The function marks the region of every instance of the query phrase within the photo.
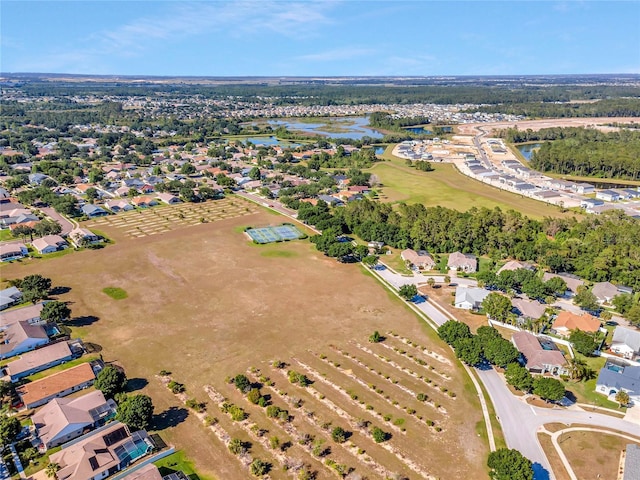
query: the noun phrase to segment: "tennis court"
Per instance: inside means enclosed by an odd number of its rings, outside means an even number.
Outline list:
[[[277,242],[288,241],[306,237],[307,236],[291,224],[283,224],[283,225],[258,228],[248,228],[245,232],[255,243],[263,244]]]

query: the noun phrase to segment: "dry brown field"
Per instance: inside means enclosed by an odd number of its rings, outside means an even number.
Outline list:
[[[236,216],[137,238],[123,228],[104,222],[87,222],[117,241],[103,249],[78,251],[60,258],[30,260],[3,266],[3,279],[38,273],[53,279],[53,284],[71,289],[58,299],[69,302],[75,318],[74,334],[102,346],[104,361],[121,364],[134,384],[153,397],[155,408],[154,426],[168,442],[186,451],[204,477],[231,480],[249,478],[248,470],[228,450],[215,433],[185,407],[156,377],[161,369],[171,371],[171,377],[186,385],[188,396],[207,402],[208,414],[218,418],[217,430],[252,443],[251,456],[272,462],[271,479],[293,478],[281,468],[280,454],[252,434],[250,425],[255,424],[292,446],[284,452],[318,472],[318,479],[337,478],[322,458],[316,458],[296,441],[303,432],[325,440],[330,449],[327,457],[372,480],[398,471],[415,480],[421,471],[438,478],[487,478],[486,459],[488,448],[475,429],[482,419],[475,390],[447,347],[398,299],[386,293],[378,283],[356,265],[343,265],[318,253],[307,240],[260,246],[250,243],[242,233],[243,227],[279,224],[285,219],[257,209],[239,209]],[[291,421],[282,423],[266,417],[264,409],[249,403],[225,378],[247,372],[252,366],[276,384],[262,388],[274,404],[289,410]],[[233,422],[204,390],[206,385],[250,413],[246,422]],[[270,365],[276,358],[315,381],[306,389],[289,383],[284,372]],[[393,435],[382,445],[374,443],[368,431],[356,427],[361,418]],[[354,433],[344,445],[335,444],[323,424],[330,422]],[[106,287],[120,287],[128,293],[127,299],[114,300],[101,291]],[[369,344],[367,338],[376,329],[388,337],[384,344]],[[405,344],[403,337],[426,347],[427,351]],[[414,393],[427,393],[429,401],[417,402]],[[299,408],[288,403],[294,395],[303,401]]]
[[[618,478],[618,471],[620,456],[626,445],[635,442],[613,435],[609,435],[598,432],[578,431],[572,431],[561,435],[558,441],[574,472],[578,478],[599,478],[605,480],[614,480]]]
[[[456,127],[456,132],[460,134],[475,135],[481,133],[480,128],[486,132],[503,129],[516,127],[521,130],[525,130],[530,129],[536,131],[544,128],[561,127],[585,127],[596,128],[605,131],[614,131],[618,128],[607,126],[607,124],[614,123],[636,123],[640,122],[640,118],[636,117],[595,117],[593,118],[566,118],[535,120],[526,120],[511,122],[503,122],[472,124],[464,124]]]

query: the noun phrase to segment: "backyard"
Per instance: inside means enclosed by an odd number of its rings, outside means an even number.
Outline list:
[[[486,477],[487,444],[475,430],[481,416],[476,395],[462,369],[457,366],[449,349],[397,299],[383,293],[377,282],[354,265],[343,265],[318,253],[307,240],[256,246],[241,232],[248,226],[276,224],[273,214],[242,210],[238,216],[138,237],[104,221],[99,228],[117,243],[100,250],[84,250],[63,258],[15,263],[3,267],[3,279],[19,278],[36,272],[53,279],[53,284],[70,288],[58,299],[70,302],[74,318],[73,333],[103,347],[102,357],[125,367],[128,377],[155,400],[154,424],[167,442],[185,450],[202,476],[233,480],[247,478],[247,470],[232,455],[211,429],[207,429],[155,376],[163,369],[185,385],[189,396],[205,402],[208,414],[219,419],[219,426],[231,435],[253,443],[252,454],[279,467],[277,452],[253,439],[242,424],[230,420],[203,389],[207,385],[249,411],[249,421],[260,423],[284,438],[295,438],[286,425],[276,425],[224,380],[254,366],[277,383],[277,389],[302,398],[325,422],[330,421],[352,430],[356,450],[332,445],[336,461],[380,478],[379,469],[358,452],[359,447],[390,472],[404,472],[414,478],[418,470],[440,478]],[[270,363],[279,358],[314,380],[313,389],[302,389],[289,383]],[[363,417],[394,436],[380,446],[348,422]],[[293,426],[319,437],[325,435],[321,427],[309,425],[301,411],[290,410]],[[318,471],[318,478],[335,478],[334,474],[316,458],[295,447],[297,453]],[[371,347],[366,338],[375,330],[386,332],[392,329],[398,336]],[[272,402],[284,408],[285,404],[276,391],[269,391]],[[412,394],[423,390],[429,401],[417,402]],[[271,478],[287,478],[281,468],[273,468]],[[345,390],[354,392],[365,401],[364,406],[350,397]],[[121,289],[126,295],[106,295],[104,289]],[[403,346],[404,339],[423,345],[426,351],[410,345]],[[332,404],[350,416],[339,416]]]

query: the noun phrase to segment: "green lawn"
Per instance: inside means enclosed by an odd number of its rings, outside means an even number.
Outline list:
[[[184,451],[180,450],[156,462],[155,465],[159,468],[161,475],[168,475],[176,471],[181,471],[191,480],[213,480],[209,477],[206,477],[196,473],[193,462],[186,457]]]
[[[376,189],[382,202],[394,202],[419,203],[429,206],[437,205],[461,211],[465,211],[472,207],[485,207],[490,208],[499,207],[504,210],[515,209],[531,217],[540,219],[546,216],[555,217],[567,217],[575,214],[561,213],[559,208],[492,187],[470,178],[458,172],[454,165],[433,163],[435,170],[431,172],[422,172],[405,165],[405,161],[391,155],[393,145],[390,145],[381,157],[388,161],[377,163],[367,171],[377,176],[384,187]]]
[[[4,229],[0,230],[0,241],[5,241],[14,239],[9,229]]]
[[[584,357],[576,352],[576,357],[584,361],[593,372],[593,378],[586,381],[564,381],[565,388],[574,394],[578,402],[617,410],[624,412],[625,408],[620,409],[618,403],[609,400],[603,395],[595,392],[597,377],[599,372],[606,362],[605,357]]]
[[[73,360],[64,363],[43,371],[34,374],[27,377],[26,378],[31,381],[35,381],[43,378],[58,372],[66,370],[81,364],[90,362],[99,358],[95,356],[83,356],[83,357]]]
[[[49,450],[44,454],[33,461],[27,466],[22,465],[25,469],[25,473],[27,477],[29,477],[39,471],[43,469],[50,463],[49,460],[49,456],[61,450],[61,446],[53,448]]]
[[[400,255],[400,251],[399,251],[390,255],[380,255],[380,262],[385,264],[398,273],[403,274],[410,275],[412,272],[407,268],[405,263]]]
[[[102,290],[106,295],[116,300],[119,300],[127,298],[128,296],[127,292],[123,289],[118,287],[107,287]]]

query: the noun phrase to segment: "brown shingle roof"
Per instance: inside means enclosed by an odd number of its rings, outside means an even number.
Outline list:
[[[94,379],[95,375],[91,366],[89,363],[85,363],[22,386],[16,390],[25,405],[31,405],[58,393],[62,392],[76,386],[82,385]]]
[[[599,320],[589,314],[577,315],[571,312],[563,311],[557,317],[553,324],[552,328],[556,330],[560,329],[573,330],[578,329],[584,332],[594,333],[599,330],[601,323]]]

